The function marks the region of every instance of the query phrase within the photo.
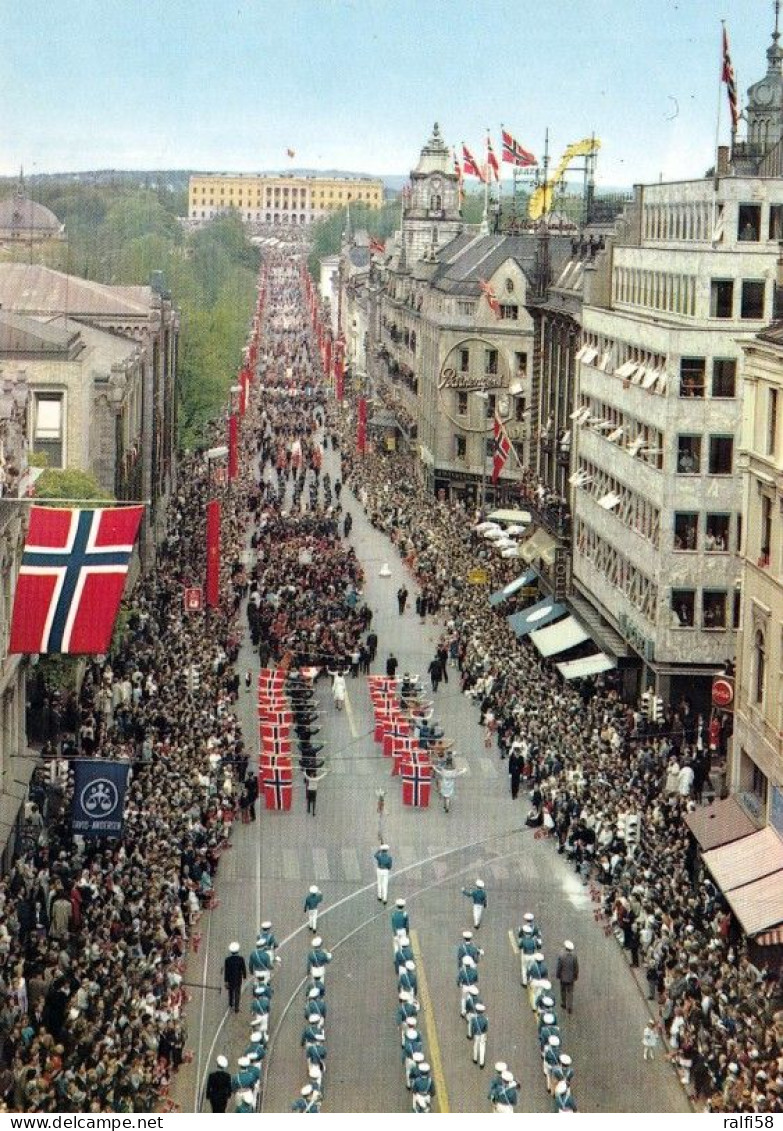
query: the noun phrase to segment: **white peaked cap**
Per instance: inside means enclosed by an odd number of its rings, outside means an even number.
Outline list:
[[[563,945],[565,949],[570,951],[574,949],[574,943],[570,940],[565,940]]]
[[[494,1066],[495,1071],[500,1074],[507,1070],[507,1064],[504,1062],[496,1062]]]
[[[468,930],[463,930],[462,935],[463,939],[468,940],[472,939],[473,935],[472,931]]]
[[[566,1080],[562,1080],[557,1083],[556,1088],[556,1093],[560,1095],[564,1094],[568,1089],[568,1084]]]
[[[555,1048],[559,1047],[560,1043],[560,1037],[554,1034],[549,1036],[548,1041],[549,1045]]]
[[[487,1009],[484,1003],[480,1002],[476,1004],[475,1008],[477,1012],[483,1012]]]
[[[312,945],[315,947],[318,947],[322,945],[322,938],[319,936],[315,936],[312,941]]]
[[[430,1071],[430,1065],[426,1061],[422,1061],[419,1065],[420,1071],[425,1073]]]
[[[405,961],[405,969],[411,971],[416,969],[415,962],[410,959]]]
[[[301,1088],[300,1093],[303,1096],[308,1096],[312,1093],[313,1089],[312,1085],[306,1084]]]
[[[523,918],[526,922],[530,923],[534,922],[535,917],[533,913],[529,912],[524,914]]]
[[[240,944],[236,941],[232,941],[229,947],[229,951],[232,953],[237,953],[240,949]]]
[[[505,1082],[512,1082],[514,1078],[512,1073],[506,1069],[501,1074],[502,1080]]]
[[[228,1062],[227,1058],[223,1055],[218,1055],[216,1062],[219,1067],[224,1069],[228,1067]]]
[[[310,894],[314,894],[319,893],[319,889],[316,885],[312,885],[309,889]],[[311,1085],[307,1085],[308,1088]]]
[[[481,879],[477,879],[476,882],[476,886],[479,887],[484,887],[485,885],[483,880]]]
[[[262,922],[261,927],[261,931],[269,931],[272,927],[272,922],[267,920],[267,921]]]
[[[241,1093],[241,1100],[247,1104],[252,1104],[254,1101],[253,1091],[247,1090]]]

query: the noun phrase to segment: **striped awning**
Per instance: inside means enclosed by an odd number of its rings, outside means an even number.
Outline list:
[[[589,639],[589,635],[582,627],[575,617],[569,616],[563,620],[534,632],[529,635],[531,640],[541,655],[547,657],[567,650]]]
[[[708,806],[698,808],[684,817],[686,823],[702,850],[706,852],[749,836],[757,831],[756,826],[735,797],[731,797],[715,801]]]
[[[783,923],[783,870],[778,870],[758,880],[723,893],[746,934],[751,937],[771,928],[780,927]]]
[[[765,931],[754,939],[755,943],[762,946],[783,946],[783,923],[781,925],[770,930]]]
[[[550,596],[507,618],[510,626],[516,635],[520,637],[535,630],[542,629],[566,613],[566,607]]]
[[[770,825],[758,832],[705,853],[703,859],[705,864],[725,895],[736,889],[777,873],[782,873],[779,877],[781,900],[783,902],[783,867],[783,842]],[[775,924],[779,919],[772,919],[758,929]],[[778,918],[783,920],[783,911]]]

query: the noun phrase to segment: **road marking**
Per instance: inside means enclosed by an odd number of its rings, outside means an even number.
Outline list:
[[[296,881],[300,880],[300,872],[298,854],[296,849],[283,849],[283,879],[287,881]]]
[[[349,881],[356,882],[360,881],[362,877],[362,873],[358,858],[358,854],[354,848],[349,848],[345,847],[341,850],[344,878]]]
[[[327,881],[331,878],[327,851],[323,848],[313,848],[312,852],[314,877],[318,881]]]
[[[345,704],[346,712],[350,730],[351,736],[355,740],[358,736],[358,732],[356,727],[356,723],[351,701],[346,687]]]
[[[428,1056],[432,1069],[436,1103],[441,1114],[449,1113],[450,1109],[433,1010],[428,988],[417,930],[411,929],[409,933],[412,948],[417,968],[419,997],[421,1002],[428,1042]]]
[[[515,958],[518,956],[518,949],[514,933],[512,929],[508,929],[508,936],[510,947],[512,954]]]

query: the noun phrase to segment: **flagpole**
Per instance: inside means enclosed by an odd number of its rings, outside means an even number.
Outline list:
[[[721,20],[721,58],[719,76],[716,120],[715,143],[715,151],[711,224],[711,243],[715,243],[718,183],[718,157],[721,115],[721,105],[723,94],[722,88],[723,84],[724,54],[725,20]]]

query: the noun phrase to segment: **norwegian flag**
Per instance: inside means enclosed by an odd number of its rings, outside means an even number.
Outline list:
[[[511,451],[511,442],[499,417],[496,412],[494,419],[493,434],[494,447],[493,460],[492,483],[496,484]]]
[[[726,85],[733,130],[737,129],[739,114],[737,91],[735,75],[729,49],[728,35],[724,24],[722,36],[722,70],[721,79]]]
[[[489,134],[487,134],[487,169],[492,171],[495,181],[498,182],[500,177],[499,165],[493,148]]]
[[[463,174],[462,167],[459,161],[456,151],[452,149],[453,165],[454,173],[457,179],[459,202],[460,206],[462,204],[464,197]]]
[[[35,507],[31,509],[29,527],[16,587],[8,653],[29,653],[101,654],[108,651],[134,545],[144,508],[140,506],[90,510]]]
[[[497,318],[500,314],[500,304],[498,300],[494,289],[491,283],[482,279],[480,282],[480,288],[482,293],[486,299],[491,310]]]
[[[463,170],[465,175],[475,176],[483,183],[485,179],[483,172],[464,142],[462,143],[463,161]]]
[[[402,767],[403,805],[417,807],[429,807],[431,783],[431,767],[427,765],[421,765],[407,760]]]
[[[515,166],[524,168],[537,165],[537,160],[533,154],[523,148],[509,132],[502,128],[502,161],[511,164]]]
[[[263,783],[265,806],[267,810],[281,810],[286,811],[290,810],[292,795],[292,766],[278,763],[272,768],[264,772]]]

